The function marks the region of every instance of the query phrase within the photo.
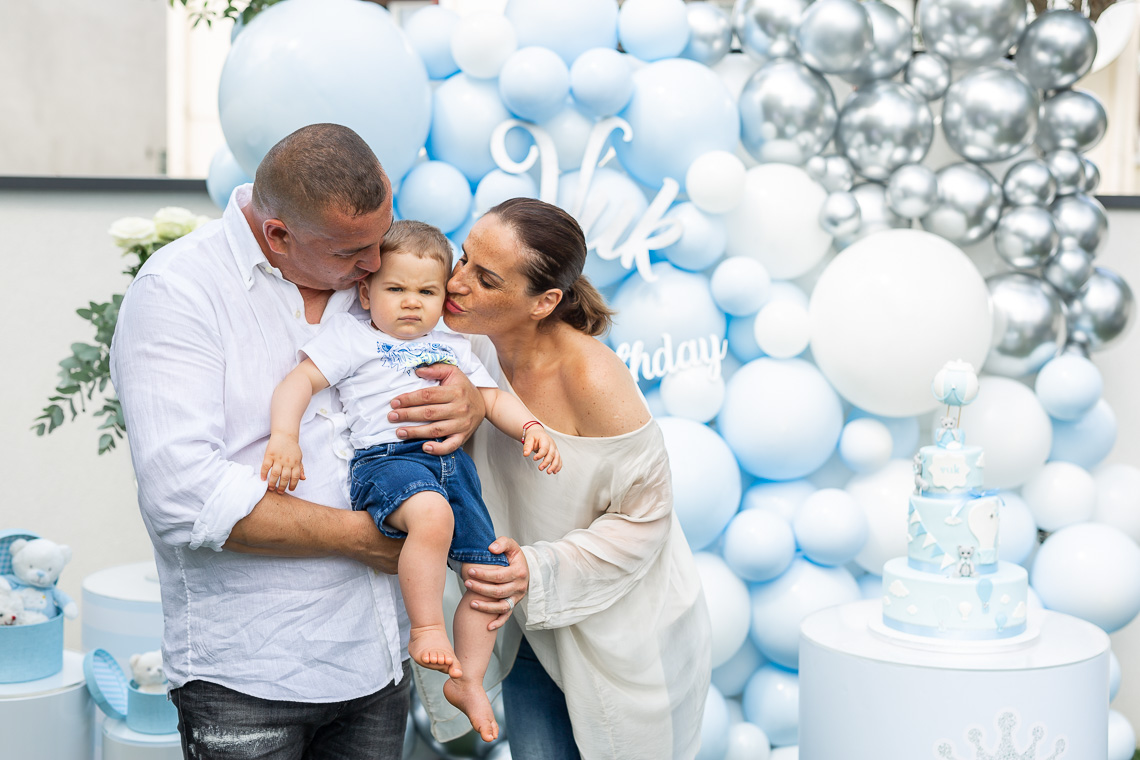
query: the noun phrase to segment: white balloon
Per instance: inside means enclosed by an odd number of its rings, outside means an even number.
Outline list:
[[[899,417],[930,411],[938,404],[930,392],[931,380],[949,359],[961,359],[980,367],[989,349],[993,333],[989,291],[974,263],[948,240],[923,231],[896,228],[858,240],[838,255],[824,270],[812,292],[810,311],[812,354],[818,366],[838,392],[855,405],[875,414]]]
[[[868,525],[868,536],[863,548],[855,557],[855,562],[869,573],[880,575],[887,560],[907,554],[906,524],[909,499],[914,487],[913,465],[910,460],[891,460],[886,466],[872,473],[857,475],[848,483],[846,490],[864,510]]]
[[[451,53],[457,65],[468,76],[481,79],[491,79],[498,76],[506,61],[517,50],[517,39],[514,27],[506,17],[500,14],[481,12],[464,17],[456,27],[451,39]]]
[[[753,74],[761,67],[762,62],[745,53],[730,53],[712,67],[713,71],[718,74],[731,93],[734,99],[739,99],[744,87]]]
[[[1020,493],[1030,509],[1039,528],[1048,532],[1055,531],[1069,525],[1089,520],[1093,515],[1096,503],[1096,488],[1092,476],[1082,468],[1069,462],[1055,461],[1046,464],[1025,482]]]
[[[1047,461],[1052,445],[1052,424],[1033,391],[1018,381],[1002,377],[982,376],[979,380],[979,396],[963,413],[962,428],[969,443],[981,446],[985,451],[985,485],[989,488],[1015,488],[1026,482]]]
[[[793,523],[796,542],[809,560],[822,565],[840,565],[851,561],[862,548],[868,533],[868,524],[864,510],[847,491],[835,488],[824,488],[810,496],[800,508]]]
[[[706,424],[719,413],[725,398],[726,386],[723,374],[712,376],[708,367],[702,366],[693,366],[676,371],[665,376],[660,383],[661,398],[665,409],[670,416],[683,418]]]
[[[706,426],[689,420],[667,417],[657,420],[669,456],[672,479],[674,511],[692,549],[696,551],[704,548],[714,541],[736,512],[741,500],[740,470],[730,448],[717,432]]]
[[[685,186],[691,202],[703,211],[713,214],[719,214],[731,211],[739,205],[744,195],[746,176],[746,170],[742,161],[734,154],[724,151],[710,151],[698,157],[690,164],[685,177]]]
[[[748,589],[719,556],[699,551],[693,557],[700,575],[712,626],[712,667],[717,667],[728,661],[740,648],[748,636],[751,618],[750,598]]]
[[[757,344],[762,351],[772,357],[782,359],[798,356],[806,349],[810,341],[810,322],[807,310],[795,302],[788,300],[781,300],[768,303],[758,313],[754,323],[754,333]]]
[[[1132,760],[1136,752],[1137,738],[1136,732],[1126,717],[1121,713],[1115,710],[1110,710],[1108,724],[1108,751],[1106,760]]]
[[[739,317],[754,314],[767,302],[770,296],[771,279],[766,269],[755,259],[734,256],[719,263],[713,272],[710,286],[713,297],[719,307],[728,314]]]
[[[541,125],[547,132],[554,142],[557,154],[559,167],[564,171],[576,170],[581,166],[589,136],[595,121],[584,114],[577,108],[569,104]]]
[[[999,551],[1001,559],[1025,566],[1037,545],[1038,535],[1037,524],[1029,507],[1020,496],[1012,492],[1001,492],[1002,505],[999,511]]]
[[[1112,525],[1140,543],[1140,469],[1128,464],[1118,463],[1102,465],[1094,471],[1093,478],[1096,489],[1096,501],[1092,519],[1097,522]]]
[[[779,482],[759,482],[749,487],[742,498],[741,511],[755,509],[767,509],[779,515],[790,524],[799,508],[817,489],[813,484],[805,480],[792,480]]]
[[[894,444],[890,430],[881,420],[869,417],[850,420],[844,428],[840,438],[838,451],[843,462],[848,468],[857,473],[871,472],[885,465],[891,458]]]
[[[723,760],[770,760],[771,750],[769,739],[762,729],[754,724],[746,722],[741,722],[730,727],[728,751]]]
[[[727,215],[729,256],[749,256],[761,262],[774,279],[791,279],[806,273],[822,260],[830,249],[832,238],[818,224],[819,213],[827,196],[826,190],[799,167],[773,163],[759,165],[747,171],[742,202],[737,208]]]
[[[713,684],[727,697],[740,697],[751,675],[768,662],[749,638],[747,638],[741,647],[730,659],[713,669],[711,679]]]

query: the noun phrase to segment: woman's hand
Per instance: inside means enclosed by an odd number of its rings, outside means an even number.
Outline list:
[[[516,604],[525,596],[529,587],[529,570],[525,556],[517,542],[508,537],[499,537],[489,548],[492,553],[504,555],[510,565],[506,567],[491,565],[473,565],[468,568],[465,587],[484,597],[500,601],[472,601],[472,607],[484,612],[497,613],[497,617],[489,623],[488,630],[496,630],[502,626],[510,616]]]
[[[391,403],[393,411],[388,413],[388,421],[400,423],[418,423],[413,426],[398,428],[396,432],[401,439],[443,438],[443,442],[429,441],[422,446],[425,452],[438,455],[450,454],[459,448],[484,419],[485,407],[481,393],[455,365],[436,364],[417,369],[417,374],[421,377],[440,381],[440,385],[398,395]]]

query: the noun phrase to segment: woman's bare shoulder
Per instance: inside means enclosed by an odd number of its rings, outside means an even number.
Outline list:
[[[562,377],[567,399],[573,408],[578,434],[585,437],[610,437],[632,432],[644,426],[652,418],[628,368],[613,351],[596,339],[583,336],[582,340],[575,341],[574,350],[568,352],[563,362]]]

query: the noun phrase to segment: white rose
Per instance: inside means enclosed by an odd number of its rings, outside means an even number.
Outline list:
[[[212,220],[210,217],[204,215],[200,215],[196,217],[194,225],[195,230]]]
[[[124,249],[128,249],[137,245],[145,245],[155,242],[157,236],[155,223],[150,220],[138,217],[125,217],[114,222],[108,230],[108,234],[112,237],[116,245]]]
[[[159,239],[168,242],[183,236],[193,231],[198,225],[198,216],[189,210],[181,207],[166,207],[158,210],[154,216],[154,224]]]

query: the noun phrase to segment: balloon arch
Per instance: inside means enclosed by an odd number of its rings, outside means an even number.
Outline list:
[[[1106,212],[1094,196],[1098,169],[1083,155],[1106,134],[1106,111],[1093,95],[1072,87],[1092,66],[1098,40],[1087,17],[1054,9],[1035,17],[1023,0],[921,0],[915,19],[878,0],[738,0],[731,16],[714,3],[641,0],[508,0],[504,14],[458,15],[434,5],[419,11],[400,28],[382,7],[355,0],[286,0],[263,12],[237,34],[221,77],[219,103],[226,141],[211,167],[208,189],[221,207],[275,141],[304,124],[335,121],[352,127],[370,143],[397,185],[396,214],[435,223],[458,245],[479,214],[509,196],[541,197],[569,209],[581,222],[591,248],[586,272],[619,312],[607,341],[630,365],[661,424],[672,460],[676,512],[698,559],[714,624],[712,680],[701,759],[775,756],[797,743],[797,635],[800,619],[818,608],[881,593],[877,575],[886,559],[906,553],[904,519],[913,482],[910,459],[934,412],[930,380],[948,359],[964,359],[985,372],[963,428],[987,453],[987,486],[1003,489],[1002,558],[1030,566],[1034,601],[1116,631],[1140,611],[1140,469],[1126,465],[1098,466],[1114,445],[1117,423],[1090,355],[1118,339],[1131,321],[1132,295],[1123,279],[1094,262],[1107,234]],[[432,744],[445,757],[510,756],[507,746],[481,750]]]

